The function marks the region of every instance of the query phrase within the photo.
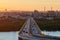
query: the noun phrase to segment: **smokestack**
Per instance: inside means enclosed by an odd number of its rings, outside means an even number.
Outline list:
[[[7,9],[5,9],[5,12],[7,12]]]
[[[53,9],[53,7],[51,7],[51,12]]]
[[[46,7],[44,7],[44,12],[46,9]]]

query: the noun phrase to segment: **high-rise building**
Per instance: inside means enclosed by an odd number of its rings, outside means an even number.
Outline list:
[[[34,18],[39,18],[39,12],[40,11],[34,10]]]

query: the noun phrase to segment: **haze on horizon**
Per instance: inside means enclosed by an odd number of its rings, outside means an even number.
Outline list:
[[[11,10],[36,10],[34,9],[39,10],[43,10],[44,8],[45,6],[46,8],[46,10],[51,10],[51,7],[53,7],[53,10],[60,10],[60,0],[0,0],[0,10],[8,9]]]

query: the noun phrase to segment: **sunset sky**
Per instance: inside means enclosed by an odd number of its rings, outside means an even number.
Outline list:
[[[46,8],[46,10],[51,10],[51,7],[53,7],[53,10],[60,10],[60,0],[0,0],[0,10],[8,9],[11,10],[36,10],[34,9],[39,10],[43,10],[44,8],[45,6]]]

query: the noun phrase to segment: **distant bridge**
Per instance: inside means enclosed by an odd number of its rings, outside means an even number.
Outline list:
[[[18,40],[60,40],[60,37],[56,37],[43,34],[41,30],[40,29],[37,24],[32,17],[29,17],[20,30],[19,29],[18,36]]]

